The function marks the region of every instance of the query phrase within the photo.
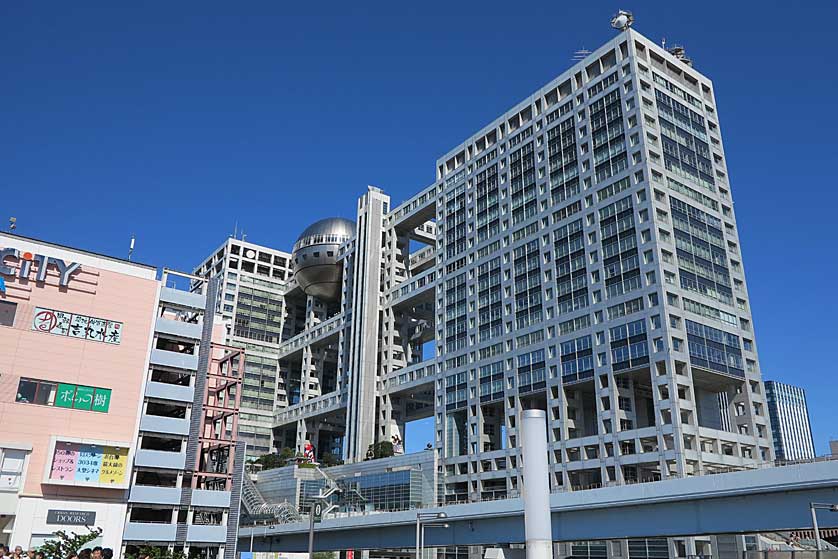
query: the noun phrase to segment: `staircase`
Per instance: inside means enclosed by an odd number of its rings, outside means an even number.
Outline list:
[[[257,510],[266,505],[266,502],[249,477],[248,475],[243,476],[241,502],[248,514],[253,515],[257,514]]]
[[[255,485],[247,476],[243,476],[241,502],[249,516],[256,518],[269,518],[274,520],[279,523],[290,523],[299,522],[302,520],[299,512],[296,506],[288,502],[274,503],[267,503]]]

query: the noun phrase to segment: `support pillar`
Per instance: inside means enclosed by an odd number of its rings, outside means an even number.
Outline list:
[[[526,548],[526,559],[553,559],[551,512],[550,511],[550,495],[546,422],[546,410],[531,409],[522,411],[522,424],[523,492]]]

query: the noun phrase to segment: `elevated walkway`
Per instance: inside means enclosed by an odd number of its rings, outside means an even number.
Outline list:
[[[309,419],[317,417],[326,416],[337,412],[345,408],[347,403],[347,391],[343,390],[339,392],[331,392],[286,408],[276,412],[274,416],[274,426],[279,427],[284,426],[302,419]]]
[[[565,541],[790,531],[810,526],[809,502],[838,502],[838,461],[832,460],[751,470],[589,490],[552,493],[551,498],[553,540]],[[426,510],[447,513],[448,529],[431,531],[426,536],[426,546],[492,545],[524,542],[523,502],[518,498],[505,500],[452,505]],[[324,519],[318,526],[315,550],[409,548],[414,546],[416,511],[386,512]],[[273,534],[280,537],[283,551],[305,551],[307,544],[307,525],[303,522],[277,526]],[[256,533],[255,551],[278,551],[274,541],[260,539]],[[240,538],[249,538],[252,528],[242,527],[239,532]]]
[[[342,313],[334,316],[324,321],[312,328],[306,330],[280,344],[278,351],[278,359],[286,359],[301,351],[306,345],[313,345],[331,342],[337,342],[337,338],[341,330],[346,323],[346,316]]]

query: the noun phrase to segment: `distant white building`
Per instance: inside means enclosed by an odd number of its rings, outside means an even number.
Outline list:
[[[775,381],[766,381],[765,385],[768,410],[771,423],[776,457],[783,460],[801,460],[815,457],[815,452],[804,388]],[[831,444],[833,454],[837,451],[838,444],[834,440]]]
[[[286,310],[283,296],[285,284],[291,274],[289,253],[258,245],[230,237],[195,269],[195,275],[210,279],[217,278],[219,282],[216,312],[233,325],[227,335],[226,344],[247,348],[241,403],[242,411],[239,433],[240,438],[247,443],[248,458],[254,458],[272,452],[272,426],[274,410],[288,406],[288,390],[280,374],[276,353],[283,336],[284,317]]]

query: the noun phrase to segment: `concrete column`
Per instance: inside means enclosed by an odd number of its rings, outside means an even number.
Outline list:
[[[524,507],[526,550],[526,559],[553,559],[551,517],[549,500],[550,496],[546,423],[546,411],[532,409],[522,411],[522,450],[524,479],[522,488]]]
[[[348,359],[347,368],[350,372],[346,421],[347,428],[344,449],[344,460],[350,463],[363,460],[370,444],[375,442],[378,431],[376,408],[378,365],[382,342],[379,336],[381,286],[382,238],[384,234],[383,222],[385,205],[389,207],[389,198],[378,189],[371,186],[359,202],[357,226],[356,230],[355,267],[352,301],[353,331],[348,349]]]

